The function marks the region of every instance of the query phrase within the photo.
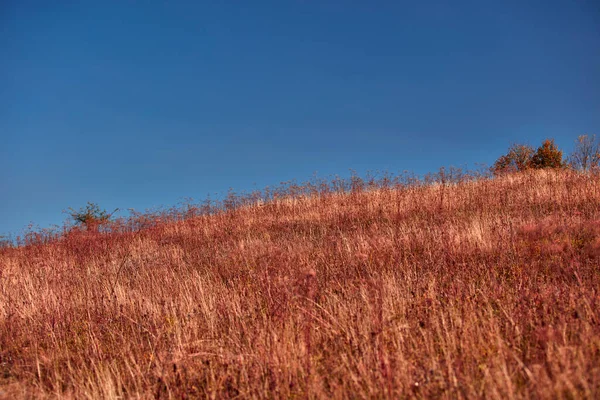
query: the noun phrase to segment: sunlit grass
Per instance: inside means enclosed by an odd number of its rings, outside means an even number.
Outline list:
[[[535,171],[493,179],[455,179],[452,184],[417,184],[350,182],[344,190],[292,187],[265,201],[232,199],[226,210],[186,210],[188,218],[140,215],[102,232],[77,231],[0,250],[0,397],[7,398],[434,398],[600,398],[600,178],[566,171]]]

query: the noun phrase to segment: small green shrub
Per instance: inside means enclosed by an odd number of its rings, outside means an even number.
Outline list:
[[[99,226],[108,222],[113,214],[119,209],[117,209],[110,214],[105,210],[101,209],[96,203],[88,202],[86,206],[81,208],[77,211],[72,208],[67,212],[78,225],[83,226],[89,231],[97,231]]]

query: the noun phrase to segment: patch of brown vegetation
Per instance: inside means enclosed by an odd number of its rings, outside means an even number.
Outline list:
[[[107,233],[76,231],[59,239],[0,250],[0,397],[20,398],[295,398],[599,398],[600,391],[600,177],[579,175],[568,171],[539,171],[450,185],[392,185],[380,189],[301,196],[163,223],[149,221],[146,228]]]

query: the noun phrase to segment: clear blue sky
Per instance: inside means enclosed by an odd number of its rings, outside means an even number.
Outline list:
[[[210,193],[223,193],[230,187],[240,191],[272,185],[289,179],[306,180],[316,172],[321,176],[373,170],[428,172],[443,166],[493,162],[513,141],[538,145],[546,137],[554,137],[561,148],[569,152],[576,135],[600,131],[600,3],[591,0],[537,1],[308,1],[52,1],[0,0],[0,232],[17,234],[31,221],[43,227],[64,222],[63,208],[83,206],[89,199],[110,210],[175,205],[185,196],[202,200]]]

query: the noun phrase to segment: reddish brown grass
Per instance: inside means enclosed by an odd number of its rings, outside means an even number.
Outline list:
[[[232,205],[228,211],[164,222],[148,221],[144,228],[108,232],[73,232],[59,238],[0,250],[0,398],[448,398],[600,398],[600,177],[564,172],[536,172],[455,184],[387,186],[369,191],[360,186],[349,193],[324,192],[274,200],[261,205]]]

